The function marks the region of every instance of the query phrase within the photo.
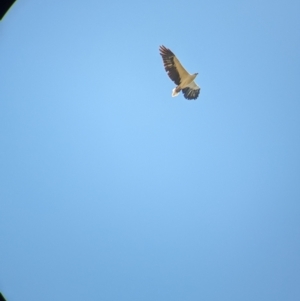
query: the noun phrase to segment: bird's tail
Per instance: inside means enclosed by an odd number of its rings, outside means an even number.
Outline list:
[[[178,96],[178,95],[181,90],[181,89],[177,87],[173,89],[172,92],[172,97],[174,97]]]

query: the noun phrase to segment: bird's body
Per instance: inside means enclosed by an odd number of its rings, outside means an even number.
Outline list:
[[[165,69],[167,71],[168,75],[173,82],[178,86],[172,90],[172,95],[173,97],[177,96],[181,90],[183,93],[185,98],[190,100],[197,99],[200,93],[200,87],[193,81],[198,74],[199,73],[192,74],[188,73],[177,58],[172,51],[164,46],[160,46],[160,54],[162,57]]]
[[[193,82],[197,75],[198,74],[189,74],[184,78],[182,79],[180,83],[177,87],[173,89],[172,94],[173,97],[177,96],[182,89],[189,87],[189,85]]]

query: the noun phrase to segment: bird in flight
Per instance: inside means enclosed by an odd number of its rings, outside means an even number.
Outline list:
[[[200,93],[200,87],[196,84],[194,80],[198,74],[198,73],[191,74],[187,72],[175,55],[171,50],[162,45],[159,49],[160,53],[162,57],[165,69],[168,74],[170,78],[177,86],[172,91],[172,98],[178,95],[181,90],[185,98],[189,100],[193,100],[197,99]]]

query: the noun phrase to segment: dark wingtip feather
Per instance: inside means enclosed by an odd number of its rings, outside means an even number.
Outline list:
[[[164,66],[165,69],[168,74],[168,75],[173,82],[178,85],[180,84],[180,77],[178,72],[176,68],[174,63],[174,59],[175,55],[174,54],[171,50],[167,48],[163,45],[161,45],[159,49],[161,55],[163,60]]]
[[[198,97],[200,93],[200,88],[195,90],[192,89],[187,87],[187,88],[182,89],[182,93],[183,93],[185,98],[189,100],[196,100]]]

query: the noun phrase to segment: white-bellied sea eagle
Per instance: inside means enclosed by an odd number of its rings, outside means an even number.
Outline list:
[[[162,57],[165,69],[168,74],[170,78],[177,86],[172,91],[172,98],[178,95],[180,91],[182,91],[186,99],[190,100],[197,99],[200,93],[200,87],[196,84],[194,80],[199,73],[190,74],[188,73],[174,54],[171,50],[162,45],[159,49],[160,53]]]

